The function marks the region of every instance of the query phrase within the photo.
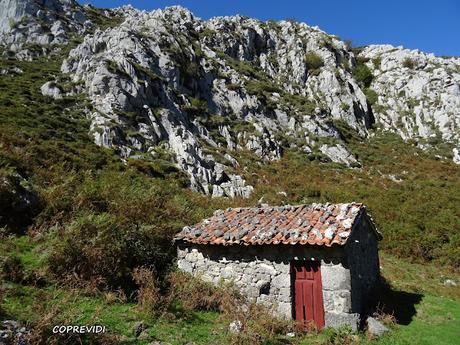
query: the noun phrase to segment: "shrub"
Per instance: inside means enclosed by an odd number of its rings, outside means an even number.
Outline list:
[[[235,303],[238,297],[237,293],[232,289],[224,286],[216,287],[212,284],[180,271],[175,271],[168,276],[169,290],[168,298],[170,303],[179,302],[181,307],[186,311],[201,310],[210,310],[221,311],[227,308],[229,304]]]
[[[396,325],[397,321],[393,311],[389,312],[385,311],[384,307],[379,305],[378,305],[376,310],[373,315],[373,316],[384,324],[391,327]]]
[[[307,68],[309,72],[310,73],[315,75],[319,73],[320,69],[320,68],[324,66],[324,61],[322,57],[316,53],[314,52],[310,52],[305,55],[304,60],[306,64]]]
[[[415,65],[414,59],[413,61],[411,58],[405,58],[403,61],[403,67],[409,68],[410,69],[414,69]]]
[[[0,262],[0,277],[4,279],[12,282],[19,283],[24,279],[24,267],[20,258],[16,256],[12,255],[4,258]]]
[[[345,326],[337,329],[328,329],[326,335],[326,340],[325,345],[357,345],[361,342],[359,336],[354,334],[349,326]]]
[[[350,105],[347,103],[342,102],[340,106],[343,111],[348,111],[350,109]]]
[[[189,113],[194,116],[200,115],[208,113],[208,105],[206,100],[205,100],[192,97],[190,99],[190,105],[186,105],[182,107],[183,110]]]
[[[362,63],[358,63],[355,68],[353,73],[356,79],[359,83],[365,87],[369,87],[372,82],[374,77],[371,70],[368,68],[366,64]]]
[[[307,97],[300,95],[288,93],[284,93],[282,96],[282,101],[300,111],[302,115],[308,115],[312,114],[317,106],[317,104],[312,100]]]
[[[379,69],[381,65],[381,57],[379,56],[377,57],[373,59],[372,58],[372,62],[373,64],[375,69]]]
[[[87,281],[90,285],[99,289],[114,289],[121,288],[129,293],[134,290],[134,283],[131,273],[134,268],[142,266],[149,267],[157,272],[163,273],[171,261],[173,254],[170,235],[161,229],[143,224],[136,224],[125,219],[106,213],[99,214],[87,213],[76,218],[65,230],[63,237],[54,247],[49,262],[51,270],[59,277],[68,278],[72,271],[77,276],[81,283]],[[137,213],[136,210],[125,209],[127,213]]]
[[[216,287],[212,284],[183,272],[178,271],[170,274],[168,281],[170,285],[169,296],[168,294],[169,303],[178,302],[183,309],[189,312],[195,310],[213,310],[222,312],[221,319],[227,324],[236,321],[240,323],[241,327],[241,331],[235,334],[231,335],[231,342],[237,344],[245,344],[249,343],[260,344],[265,343],[279,334],[289,332],[295,328],[295,324],[291,321],[281,320],[275,317],[270,309],[259,304],[248,302],[246,298],[238,293],[230,284],[223,284]]]
[[[110,60],[106,59],[108,60],[105,60],[105,64],[107,69],[110,73],[118,75],[127,79],[131,79],[131,76],[126,72],[122,69],[116,61]]]
[[[370,88],[366,88],[365,90],[364,88],[364,93],[369,103],[369,104],[373,105],[377,103],[378,99],[378,95],[374,90]]]
[[[57,209],[72,207],[67,213],[71,221],[62,227],[62,231],[52,244],[53,248],[49,262],[51,270],[59,277],[68,277],[70,272],[74,272],[81,279],[92,281],[100,288],[125,289],[127,293],[133,291],[134,285],[131,273],[134,268],[147,267],[153,270],[159,278],[165,273],[174,255],[174,251],[171,240],[173,235],[182,224],[184,215],[180,215],[177,202],[170,204],[170,193],[177,198],[178,188],[173,181],[153,182],[132,172],[122,174],[115,172],[106,172],[97,174],[85,174],[82,181],[74,180],[65,188],[75,194],[64,205],[54,204]],[[72,192],[74,185],[78,186],[76,191]]]
[[[262,80],[267,78],[266,73],[259,67],[252,63],[248,61],[240,60],[233,58],[222,51],[217,51],[217,56],[221,59],[225,61],[228,65],[236,71],[250,78]]]
[[[182,57],[180,61],[179,67],[181,74],[181,81],[185,87],[191,90],[192,90],[197,79],[199,79],[200,75],[200,66],[197,62],[193,61],[191,61],[187,58]]]
[[[232,344],[254,344],[259,345],[273,342],[277,343],[276,337],[294,331],[298,334],[305,332],[305,329],[291,320],[280,319],[274,316],[272,309],[254,302],[241,305],[232,304],[229,308],[225,310],[221,318],[228,324],[235,322],[239,323],[241,329],[238,333],[234,333],[229,337]]]
[[[164,178],[171,177],[173,176],[178,179],[188,179],[188,175],[179,170],[177,166],[173,163],[169,161],[162,159],[147,160],[139,159],[128,159],[128,166],[132,167],[138,171],[151,177]],[[185,182],[185,186],[189,185]]]
[[[226,85],[227,89],[233,91],[237,91],[241,89],[241,86],[237,84],[231,83],[230,83]]]
[[[158,282],[156,281],[153,273],[151,270],[144,268],[135,268],[132,275],[135,283],[138,287],[137,294],[137,302],[140,310],[146,312],[152,313],[156,313],[159,311],[162,300],[158,286]]]
[[[276,92],[280,93],[281,89],[277,86],[271,83],[265,81],[251,80],[245,84],[247,90],[249,94],[254,95],[262,95],[266,92],[267,93],[272,93]]]
[[[110,28],[119,26],[124,20],[124,16],[119,14],[115,14],[113,11],[96,8],[92,6],[86,6],[85,9],[85,13],[91,21],[93,23],[102,30]]]
[[[158,75],[152,70],[141,65],[137,63],[132,63],[132,65],[135,69],[138,75],[144,76],[142,77],[151,80],[149,81],[162,80],[162,77]]]
[[[298,333],[305,331],[300,328],[291,320],[282,320],[273,316],[273,311],[265,306],[252,302],[243,304],[232,304],[225,310],[222,318],[229,324],[232,322],[240,322],[241,331],[231,335],[231,343],[236,344],[266,344],[272,341],[276,341],[276,337],[281,334],[285,334],[294,330]]]
[[[210,29],[205,27],[205,28],[198,32],[200,39],[211,38],[212,38],[216,36],[216,32]]]

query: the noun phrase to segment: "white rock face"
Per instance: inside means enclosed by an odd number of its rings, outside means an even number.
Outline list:
[[[421,52],[417,50],[410,50],[388,45],[370,45],[359,55],[368,59],[367,66],[372,70],[375,77],[371,85],[378,95],[378,105],[373,108],[376,119],[385,129],[397,132],[403,139],[424,139],[436,137],[444,141],[451,142],[455,146],[460,146],[460,58],[443,58]]]
[[[59,87],[56,86],[55,83],[51,82],[46,82],[41,88],[41,93],[46,96],[49,96],[56,99],[62,98],[62,93]]]
[[[119,27],[103,31],[98,30],[72,51],[62,67],[62,72],[72,74],[75,81],[82,81],[97,111],[92,114],[92,128],[97,144],[115,148],[125,157],[142,152],[155,152],[156,145],[165,141],[176,157],[178,166],[190,175],[193,189],[216,196],[248,196],[252,190],[241,176],[226,172],[229,166],[238,166],[231,154],[233,150],[249,150],[265,160],[275,160],[281,157],[286,138],[292,139],[290,146],[299,146],[305,153],[311,153],[316,137],[328,137],[340,143],[340,135],[330,119],[343,120],[365,137],[373,120],[364,95],[351,73],[342,67],[343,60],[352,63],[353,55],[347,51],[344,43],[304,24],[287,22],[271,23],[240,17],[224,17],[203,21],[181,7],[174,7],[150,12],[138,11],[129,6],[117,10],[127,18]],[[345,164],[349,164],[355,160],[343,145],[338,149],[324,151]],[[322,66],[314,68],[306,64],[305,56],[314,52],[322,62]],[[212,153],[203,154],[205,147],[225,151],[223,163],[218,163]],[[140,133],[134,137],[125,136],[127,131]],[[135,122],[130,115],[135,114]]]
[[[453,151],[453,162],[457,164],[460,164],[460,152],[458,148],[454,148]]]
[[[340,163],[344,164],[348,166],[359,165],[359,164],[355,157],[349,153],[345,147],[342,145],[338,144],[333,146],[327,145],[323,145],[320,147],[320,151],[324,154],[328,156],[333,162]]]
[[[31,57],[26,42],[54,46],[68,42],[71,34],[79,33],[84,41],[71,51],[61,68],[62,73],[70,76],[91,101],[94,109],[90,115],[92,133],[96,144],[113,149],[123,158],[151,155],[156,158],[164,150],[172,154],[178,167],[189,174],[193,189],[217,197],[248,197],[253,189],[237,171],[245,170],[238,161],[238,151],[247,150],[260,157],[260,162],[281,159],[284,149],[292,148],[309,155],[321,152],[335,162],[349,166],[359,166],[359,162],[348,150],[337,127],[337,121],[344,122],[364,138],[371,135],[370,129],[375,122],[385,129],[397,132],[405,139],[430,138],[439,134],[441,140],[452,143],[454,161],[459,162],[460,60],[437,58],[431,55],[389,46],[370,46],[360,53],[375,76],[371,86],[379,97],[372,110],[365,95],[352,73],[357,59],[342,41],[306,24],[288,21],[266,22],[239,16],[214,18],[206,21],[200,19],[184,8],[174,7],[148,12],[125,6],[111,13],[125,18],[121,25],[103,30],[95,29],[88,20],[88,10],[71,0],[34,1],[30,0],[0,0],[0,43],[15,51],[18,58]],[[42,88],[41,93],[60,98],[60,89],[47,82]]]
[[[87,19],[83,9],[75,0],[0,0],[0,45],[6,45],[10,51],[16,52],[17,58],[26,59],[45,53],[54,45],[58,45],[69,42],[69,33],[84,33],[91,25]],[[40,52],[37,46],[32,49],[26,46],[33,44],[41,46]]]

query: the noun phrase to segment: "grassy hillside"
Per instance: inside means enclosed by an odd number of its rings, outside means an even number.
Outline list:
[[[2,287],[6,290],[3,306],[8,316],[35,325],[43,338],[49,336],[50,326],[56,324],[104,324],[110,331],[105,339],[98,339],[102,343],[120,342],[126,344],[148,344],[155,339],[179,345],[191,342],[198,344],[217,344],[246,343],[244,338],[240,343],[228,330],[228,321],[217,311],[194,310],[188,311],[177,307],[158,316],[141,310],[136,303],[123,300],[120,296],[101,292],[95,293],[87,289],[72,289],[63,287],[58,284],[19,283],[4,282]],[[384,291],[381,306],[386,313],[392,313],[399,323],[391,326],[392,332],[377,340],[372,340],[365,334],[354,334],[345,329],[337,331],[327,330],[319,334],[302,335],[291,339],[281,334],[265,339],[267,344],[436,344],[456,344],[460,327],[460,288],[442,285],[443,277],[449,277],[458,281],[460,275],[432,264],[414,264],[383,252],[381,256],[382,274],[392,287]],[[23,238],[6,240],[0,245],[0,249],[5,253],[11,252],[18,256],[24,265],[23,269],[26,275],[41,266],[39,255],[40,249],[33,246],[33,241]],[[144,324],[147,330],[139,337],[134,336],[139,324]],[[68,341],[81,341],[91,343],[99,338],[81,338]],[[56,337],[52,339],[64,340]]]
[[[164,279],[174,260],[174,249],[171,242],[172,235],[184,225],[196,222],[221,207],[253,205],[261,198],[269,204],[358,201],[367,204],[385,238],[380,247],[384,249],[383,274],[398,293],[387,291],[384,295],[390,300],[413,301],[410,321],[395,327],[395,331],[377,342],[384,344],[449,344],[460,328],[460,294],[457,287],[443,287],[443,280],[450,277],[459,280],[458,269],[460,262],[460,195],[460,169],[448,161],[435,158],[440,152],[424,152],[390,134],[378,134],[363,142],[345,125],[338,123],[344,137],[364,166],[359,169],[349,169],[289,150],[279,162],[263,163],[247,152],[238,153],[241,164],[239,171],[256,189],[250,200],[211,199],[189,190],[187,177],[175,168],[172,157],[166,152],[161,157],[122,163],[112,151],[95,146],[89,135],[89,124],[85,117],[85,109],[92,109],[83,95],[72,96],[57,100],[42,96],[39,89],[44,82],[55,79],[64,90],[73,86],[67,77],[59,75],[60,62],[70,46],[51,57],[28,62],[5,58],[0,61],[0,70],[22,69],[23,73],[0,74],[0,237],[0,314],[25,322],[44,334],[53,322],[81,323],[100,322],[110,328],[110,336],[99,341],[112,342],[111,336],[121,337],[127,343],[139,343],[132,336],[136,322],[142,321],[148,325],[145,343],[152,339],[162,339],[178,345],[185,340],[203,344],[235,342],[229,333],[221,314],[215,311],[190,311],[184,314],[170,309],[165,313],[140,312],[136,303],[136,290],[140,287],[133,277],[133,269],[145,266],[154,272],[161,293],[168,290],[168,283]],[[343,330],[291,340],[272,337],[272,343],[339,344],[368,343],[365,336],[350,335]],[[27,209],[19,212],[14,206],[21,203],[20,195],[25,191],[36,196],[36,202]],[[407,312],[387,302],[387,312],[395,312],[407,321]]]
[[[457,267],[460,262],[460,197],[457,192],[460,187],[460,168],[449,161],[437,159],[434,152],[422,152],[412,143],[406,143],[394,135],[378,133],[375,137],[363,142],[354,136],[350,137],[348,144],[364,165],[359,169],[347,169],[329,164],[318,163],[296,152],[289,152],[278,162],[263,164],[247,160],[251,172],[248,176],[249,183],[253,184],[256,189],[254,201],[264,195],[264,200],[270,204],[324,202],[347,202],[354,201],[363,202],[369,209],[384,237],[381,247],[396,255],[413,259],[417,261],[435,261]],[[287,192],[286,198],[280,192]]]

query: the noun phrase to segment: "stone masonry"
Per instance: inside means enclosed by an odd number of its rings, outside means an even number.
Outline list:
[[[199,277],[204,280],[217,284],[222,280],[232,282],[252,300],[272,308],[275,314],[284,318],[292,318],[292,298],[290,264],[291,260],[321,260],[321,269],[326,327],[338,327],[345,324],[350,325],[354,330],[358,328],[360,315],[352,310],[350,269],[346,265],[345,251],[341,248],[320,248],[307,246],[225,246],[184,245],[178,247],[178,268]]]
[[[301,319],[306,317],[305,309],[298,309],[299,313],[293,313],[294,289],[298,294],[300,285],[303,296],[297,299],[296,304],[302,308],[312,307],[315,311],[314,321],[320,327],[337,327],[348,325],[356,331],[372,308],[372,299],[375,287],[379,279],[378,241],[381,237],[364,205],[357,203],[343,204],[318,204],[291,206],[241,208],[218,210],[212,216],[194,225],[185,227],[175,237],[178,253],[178,268],[204,280],[218,285],[221,281],[231,282],[252,301],[266,305],[279,317]],[[295,275],[292,268],[295,261],[306,261],[305,265],[294,265],[300,267],[309,267],[308,261],[319,262],[319,272],[315,273],[314,294],[303,281],[296,286]],[[319,305],[322,292],[322,309]],[[324,309],[324,324],[322,316]]]

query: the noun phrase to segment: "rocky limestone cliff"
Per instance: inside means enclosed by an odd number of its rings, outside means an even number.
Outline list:
[[[396,131],[403,139],[432,138],[438,137],[443,140],[455,143],[458,149],[460,135],[460,58],[443,58],[421,52],[388,45],[372,45],[365,48],[359,55],[369,60],[366,65],[372,70],[374,77],[371,86],[378,96],[377,104],[373,108],[377,121],[384,129]]]
[[[340,135],[334,126],[332,119],[343,120],[365,137],[374,120],[363,93],[351,73],[341,67],[342,60],[353,64],[353,57],[342,42],[304,24],[287,22],[269,23],[242,17],[226,17],[203,21],[183,8],[173,7],[147,13],[128,8],[120,9],[127,18],[120,26],[85,37],[84,42],[72,51],[62,67],[62,71],[73,75],[74,81],[83,81],[96,110],[92,113],[92,130],[98,144],[116,148],[124,158],[144,152],[155,154],[155,149],[162,143],[176,155],[179,166],[190,174],[193,187],[205,193],[216,195],[247,196],[251,190],[238,175],[228,173],[227,167],[238,163],[232,158],[232,150],[246,148],[264,159],[279,159],[284,147],[296,147],[309,154],[315,149],[335,161],[349,165],[358,163],[340,141]],[[222,162],[216,162],[216,157],[202,152],[207,146],[224,154]],[[319,66],[309,67],[306,61],[309,53],[319,60]]]
[[[453,160],[458,160],[460,83],[460,59],[445,59],[422,53],[389,46],[369,46],[355,55],[344,42],[314,27],[292,21],[266,22],[239,16],[213,18],[205,22],[180,6],[150,12],[140,11],[128,6],[117,9],[112,14],[124,19],[120,25],[99,30],[88,20],[89,10],[69,1],[10,1],[0,0],[3,45],[17,52],[19,59],[29,38],[23,40],[21,34],[39,26],[43,7],[50,18],[66,24],[67,31],[83,36],[82,43],[70,52],[60,69],[80,87],[71,92],[85,92],[92,104],[92,109],[87,111],[91,121],[91,132],[97,144],[117,151],[123,159],[149,159],[169,153],[181,169],[189,174],[192,189],[215,196],[248,197],[252,190],[241,175],[238,158],[240,150],[249,150],[262,160],[278,160],[286,149],[299,150],[305,154],[356,168],[360,163],[348,150],[339,129],[344,123],[364,139],[375,132],[375,127],[396,132],[405,139],[421,139],[420,144],[426,146],[435,141],[424,140],[437,137],[453,146]],[[364,63],[374,74],[370,85],[365,85],[355,77],[354,71],[358,63]],[[42,92],[52,97],[62,97],[53,79],[42,87]],[[42,46],[57,43],[55,34],[43,31],[36,37],[49,37],[46,41],[37,40]],[[21,24],[7,27],[5,17]],[[369,90],[373,90],[378,100],[369,101]]]
[[[91,25],[81,6],[73,0],[0,0],[0,44],[7,46],[10,51],[14,52],[18,58],[29,59],[38,55],[49,53],[53,47],[67,43],[73,33],[80,34],[84,34]]]

